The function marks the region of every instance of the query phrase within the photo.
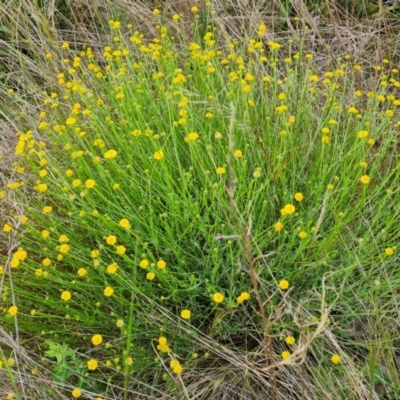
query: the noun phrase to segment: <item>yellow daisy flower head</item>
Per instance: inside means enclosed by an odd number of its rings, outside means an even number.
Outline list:
[[[224,300],[224,295],[222,293],[218,292],[214,293],[213,297],[213,301],[216,303],[222,303]]]
[[[291,204],[286,204],[284,207],[285,214],[288,215],[294,214],[296,210],[295,206]]]
[[[106,243],[110,245],[112,245],[116,244],[117,240],[116,236],[112,235],[109,235],[106,239]]]
[[[97,360],[93,359],[92,359],[88,361],[87,364],[89,370],[92,371],[96,370],[98,366],[98,364]]]
[[[122,228],[127,229],[130,227],[130,223],[128,219],[124,218],[119,221],[119,224]]]
[[[289,282],[285,279],[283,280],[281,280],[278,285],[281,290],[287,290],[289,287]]]
[[[98,346],[103,342],[103,338],[102,335],[98,334],[96,334],[92,336],[91,341],[93,345]]]
[[[184,319],[190,319],[191,313],[191,311],[187,309],[185,309],[181,311],[181,317]]]
[[[337,364],[338,364],[341,362],[341,358],[340,355],[337,354],[333,354],[331,358],[332,363]]]
[[[110,297],[112,296],[114,292],[113,288],[112,288],[108,286],[104,289],[104,292],[103,292],[106,297]]]
[[[71,298],[72,297],[71,292],[67,291],[63,291],[61,295],[61,299],[65,301],[69,301]]]

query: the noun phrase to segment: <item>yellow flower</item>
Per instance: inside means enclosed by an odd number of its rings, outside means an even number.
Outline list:
[[[153,280],[155,277],[155,273],[151,272],[150,272],[146,274],[146,279],[149,280]]]
[[[197,141],[199,138],[199,137],[198,133],[194,132],[189,133],[187,136],[186,136],[184,140],[188,143],[193,141]]]
[[[128,365],[132,365],[133,363],[133,358],[131,357],[127,357],[125,360],[125,364]]]
[[[156,8],[157,9],[153,9],[152,13],[154,14],[152,15],[156,15],[160,14],[161,11],[160,10]]]
[[[282,222],[279,221],[277,222],[273,225],[275,230],[279,232],[280,231],[282,230],[284,226]]]
[[[181,365],[178,360],[174,359],[175,360],[171,360],[170,365],[171,368],[175,374],[181,374],[183,370],[182,366]]]
[[[157,263],[157,267],[160,269],[165,269],[166,267],[166,262],[164,260],[160,259]]]
[[[69,240],[68,236],[63,234],[64,235],[60,235],[59,240],[60,243],[67,243]]]
[[[304,198],[303,194],[299,192],[295,193],[294,197],[296,201],[301,202]]]
[[[161,150],[157,151],[156,151],[153,156],[155,160],[159,161],[160,160],[164,157],[164,152]]]
[[[124,326],[125,324],[123,320],[120,319],[116,321],[116,326],[120,328]]]
[[[334,189],[334,185],[332,184],[328,184],[327,186],[327,190],[331,191],[332,190]]]
[[[291,355],[289,351],[283,351],[281,355],[283,360],[287,360],[290,356]]]
[[[281,280],[279,283],[279,286],[281,290],[287,290],[289,287],[289,283],[288,281],[284,279],[285,280]]]
[[[217,303],[222,303],[224,299],[224,295],[219,292],[218,292],[213,295],[213,301]]]
[[[92,371],[96,370],[98,366],[98,364],[97,360],[93,359],[92,359],[87,362],[88,369]]]
[[[45,239],[49,237],[50,233],[48,230],[44,230],[41,232],[42,238],[43,238]]]
[[[59,249],[60,253],[64,254],[68,253],[70,249],[69,245],[65,244],[62,244]]]
[[[226,173],[226,169],[223,167],[220,167],[216,168],[216,173],[219,175],[225,174]]]
[[[118,265],[115,263],[111,263],[113,264],[108,265],[107,269],[107,273],[111,274],[111,275],[116,273],[118,268]]]
[[[140,267],[145,269],[146,268],[148,267],[149,263],[150,262],[146,259],[143,259],[139,264]]]
[[[113,295],[114,291],[111,287],[107,286],[104,290],[104,295],[107,297],[111,297]]]
[[[43,208],[43,212],[44,214],[48,214],[52,212],[52,210],[53,210],[51,206],[46,206],[44,207]]]
[[[65,301],[69,301],[70,300],[72,296],[70,292],[68,291],[63,291],[61,295],[61,299]]]
[[[296,209],[294,205],[290,204],[286,204],[284,207],[285,214],[288,215],[294,214]]]
[[[359,139],[367,138],[369,133],[367,132],[369,131],[363,130],[361,131],[359,131],[357,135]]]
[[[244,302],[242,301],[248,301],[250,298],[250,294],[247,292],[242,292],[237,298],[237,303],[240,304]]]
[[[72,182],[72,186],[75,187],[79,187],[81,184],[81,180],[79,179],[74,179]]]
[[[277,50],[281,47],[280,44],[272,41],[269,41],[268,44],[270,48],[270,50],[275,51],[273,50]]]
[[[304,239],[307,237],[307,233],[304,231],[302,231],[298,234],[299,238]]]
[[[125,254],[126,250],[126,247],[122,245],[118,246],[117,246],[116,250],[117,254],[121,255]]]
[[[243,157],[243,152],[241,150],[237,150],[234,152],[234,156],[237,158],[239,158]]]
[[[103,337],[99,334],[95,334],[92,338],[91,341],[94,346],[99,346],[103,341]]]
[[[77,273],[79,273],[77,274],[81,277],[83,277],[87,275],[87,270],[84,268],[80,268]]]
[[[69,117],[65,122],[66,125],[71,125],[75,124],[76,120],[75,118],[71,117]]]
[[[68,49],[69,47],[69,43],[65,42],[63,42],[61,48],[64,49]]]
[[[292,336],[287,336],[285,340],[288,345],[293,345],[295,342],[295,338]]]
[[[46,192],[48,188],[47,184],[42,183],[37,185],[37,190],[42,193]]]
[[[51,259],[47,258],[46,258],[42,260],[42,265],[46,267],[50,266],[51,264]]]
[[[181,317],[184,319],[189,319],[191,315],[191,311],[187,309],[185,309],[181,311]]]
[[[116,150],[111,149],[104,153],[103,157],[106,159],[114,159],[116,158],[118,153],[117,152]]]
[[[18,311],[18,307],[14,305],[10,307],[9,306],[8,313],[10,316],[14,316],[16,315]]]
[[[116,244],[117,240],[116,236],[112,235],[109,235],[106,239],[106,243],[110,245],[112,245]],[[93,255],[92,257],[94,257]]]
[[[387,247],[385,250],[385,254],[388,256],[389,256],[393,255],[394,251],[395,250],[391,247]]]
[[[331,361],[335,364],[339,364],[341,362],[341,358],[340,355],[336,354],[333,354],[331,358]]]
[[[11,232],[13,228],[11,224],[7,223],[5,225],[4,223],[3,230],[3,231],[7,233]]]
[[[72,391],[72,397],[77,398],[81,397],[82,393],[82,391],[80,389],[76,388]]]
[[[89,180],[86,180],[85,185],[87,189],[92,189],[95,185],[96,184],[95,180],[91,179],[87,179]]]
[[[119,224],[122,228],[127,229],[130,227],[130,223],[128,219],[121,219],[119,222]]]
[[[370,177],[367,175],[362,175],[360,179],[360,181],[361,183],[366,185],[370,183]]]

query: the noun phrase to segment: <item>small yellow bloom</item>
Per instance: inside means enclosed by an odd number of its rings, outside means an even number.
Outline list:
[[[92,189],[95,185],[96,184],[95,180],[91,179],[87,179],[89,180],[86,180],[85,185],[87,189]]]
[[[165,269],[166,267],[166,262],[164,260],[160,259],[157,263],[157,267],[160,269]]]
[[[111,287],[107,286],[104,290],[104,295],[107,297],[111,297],[113,295],[114,291]]]
[[[294,214],[296,210],[295,206],[291,204],[286,204],[284,207],[285,214],[288,215]]]
[[[63,291],[61,295],[61,299],[65,301],[69,301],[71,298],[72,297],[71,292],[67,291]]]
[[[234,156],[237,158],[239,158],[243,157],[243,152],[241,150],[237,150],[234,152]]]
[[[9,306],[8,313],[10,316],[14,316],[17,315],[18,311],[18,307],[14,305],[10,307]]]
[[[146,279],[151,281],[152,280],[154,279],[156,275],[154,274],[156,273],[150,272],[146,274]]]
[[[133,363],[133,358],[131,357],[127,357],[125,360],[125,364],[128,365],[132,365]]]
[[[366,185],[370,183],[370,177],[367,175],[362,175],[360,179],[360,181],[361,183]]]
[[[95,334],[92,338],[91,341],[94,346],[99,346],[103,341],[103,337],[99,334]]]
[[[289,351],[283,351],[281,355],[283,360],[287,360],[290,356],[291,355]]]
[[[224,300],[224,295],[219,292],[218,292],[213,295],[213,301],[217,303],[222,303]]]
[[[72,391],[72,397],[77,398],[81,397],[82,395],[82,391],[80,389],[76,388]]]
[[[98,364],[97,360],[93,359],[92,359],[87,362],[88,369],[92,371],[96,370],[98,366]]]
[[[160,160],[164,157],[164,152],[161,150],[157,151],[156,151],[153,156],[155,160],[159,161]]]
[[[219,175],[225,174],[226,173],[226,169],[223,167],[220,167],[216,168],[216,173]]]
[[[106,159],[114,159],[116,158],[118,153],[117,152],[116,150],[111,149],[104,153],[103,157]]]
[[[191,311],[187,309],[185,309],[181,311],[181,317],[184,319],[190,319],[191,313]]]
[[[111,263],[113,264],[108,265],[107,269],[107,273],[111,274],[112,275],[116,273],[118,269],[118,265],[115,263]]]
[[[331,358],[331,361],[335,364],[339,364],[341,362],[341,358],[340,355],[336,354],[333,354]]]
[[[118,246],[117,245],[116,250],[117,254],[121,255],[125,254],[126,250],[126,247],[122,245]]]
[[[284,279],[285,280],[281,280],[279,283],[279,288],[282,290],[287,290],[289,287],[289,283],[288,281]]]
[[[129,220],[124,218],[125,219],[121,219],[119,222],[119,224],[122,228],[127,229],[130,227],[130,223]]]
[[[288,345],[293,345],[295,342],[295,338],[292,336],[287,336],[285,340]]]
[[[275,230],[279,232],[280,231],[282,230],[284,226],[282,222],[280,221],[277,222],[273,225]]]
[[[116,326],[120,328],[124,326],[125,324],[123,320],[120,319],[116,321]]]
[[[113,235],[109,235],[106,239],[106,243],[110,245],[112,245],[116,244],[117,240],[117,237]],[[92,257],[94,257],[93,255]]]
[[[87,275],[87,270],[84,268],[80,268],[77,272],[80,277],[83,277]]]
[[[394,249],[392,247],[389,247],[385,248],[385,254],[388,256],[390,256],[394,254]]]
[[[307,237],[307,233],[304,231],[302,231],[298,234],[299,238],[304,239]]]
[[[303,194],[299,192],[295,193],[294,197],[296,201],[301,202],[304,198]]]
[[[3,231],[7,233],[11,232],[13,228],[11,224],[7,223],[5,225],[4,223],[3,230]]]

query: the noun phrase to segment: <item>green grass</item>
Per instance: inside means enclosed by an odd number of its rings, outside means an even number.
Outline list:
[[[135,33],[136,26],[109,24],[107,40],[101,50],[88,43],[45,51],[37,62],[38,71],[49,71],[45,87],[35,89],[34,97],[17,87],[4,93],[3,107],[33,103],[24,115],[9,117],[17,127],[12,168],[3,174],[2,204],[7,212],[3,235],[10,251],[1,256],[2,335],[0,356],[9,388],[0,393],[4,398],[11,392],[18,398],[69,398],[82,392],[82,398],[191,398],[272,398],[375,398],[400,396],[395,349],[399,341],[397,316],[399,216],[398,103],[398,71],[384,59],[375,67],[345,55],[333,58],[329,53],[311,54],[304,49],[306,31],[295,31],[300,40],[267,40],[264,31],[253,27],[251,37],[235,41],[214,26],[212,6],[173,22],[168,14],[153,15],[156,38]],[[358,83],[368,74],[378,77],[370,85]],[[182,318],[182,310],[190,310],[190,319]],[[102,335],[101,343],[92,340],[95,335]]]

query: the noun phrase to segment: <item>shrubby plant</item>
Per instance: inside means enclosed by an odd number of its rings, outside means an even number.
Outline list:
[[[400,282],[396,272],[399,203],[398,120],[398,71],[386,60],[373,68],[353,61],[349,54],[334,60],[323,52],[313,54],[303,51],[301,42],[267,40],[267,26],[261,22],[250,41],[223,36],[209,20],[210,3],[203,10],[193,6],[190,16],[165,15],[154,9],[157,37],[145,37],[135,26],[110,19],[110,42],[99,55],[92,47],[73,48],[67,41],[60,44],[64,56],[55,84],[44,93],[37,119],[17,133],[13,173],[1,194],[3,205],[12,209],[2,231],[11,244],[8,256],[2,256],[2,324],[6,330],[17,330],[20,342],[36,355],[38,365],[32,369],[32,379],[42,380],[51,369],[65,393],[75,398],[193,398],[222,398],[222,390],[232,398],[315,398],[310,396],[361,398],[372,392],[382,370],[395,382],[387,390],[398,391],[389,359],[394,357],[396,296]],[[385,346],[359,339],[360,331],[351,327],[364,325],[362,334],[367,338],[376,328],[388,332]],[[359,84],[368,73],[380,75],[375,86],[367,88]],[[15,355],[7,350],[1,355],[11,374]],[[62,370],[53,365],[56,349],[63,349]],[[191,20],[191,39],[183,33],[186,21]],[[317,60],[324,57],[329,68],[323,70]],[[55,54],[47,53],[48,62],[54,62]],[[9,99],[20,94],[10,88]]]

